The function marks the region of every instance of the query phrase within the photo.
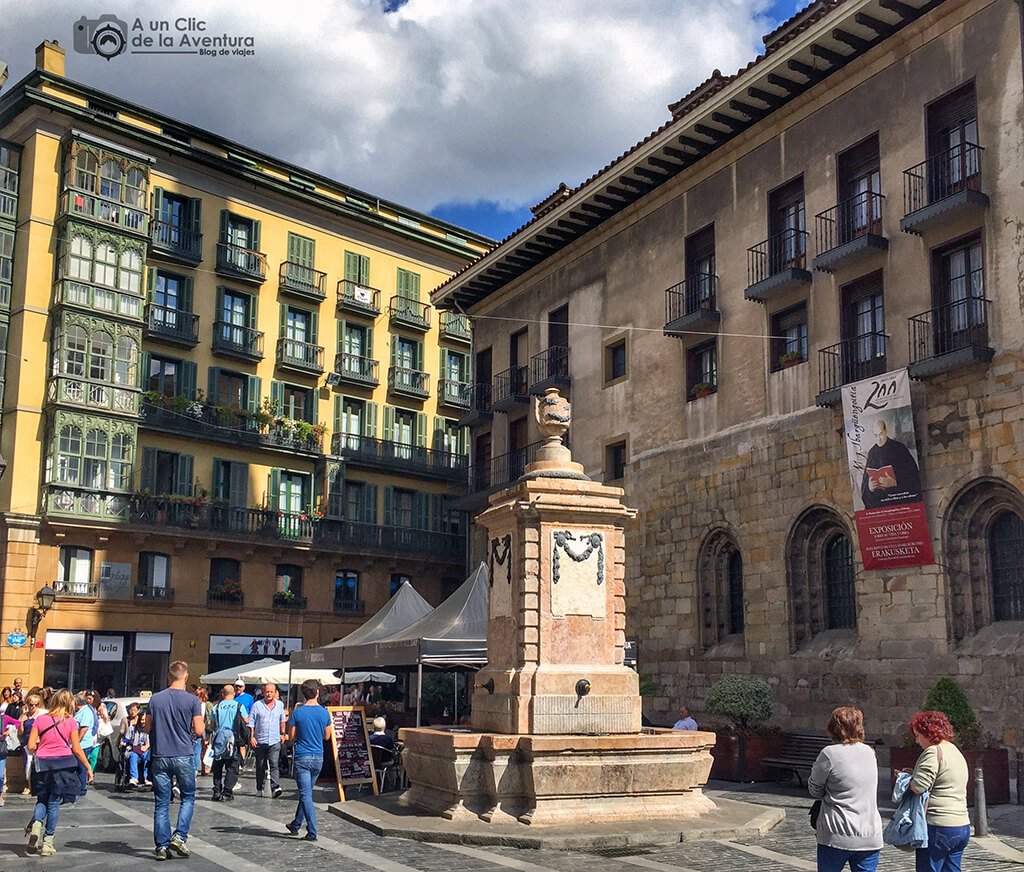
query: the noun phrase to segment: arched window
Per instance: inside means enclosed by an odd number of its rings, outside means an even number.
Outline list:
[[[791,621],[791,646],[793,650],[809,642],[818,633],[832,629],[855,629],[857,620],[854,557],[849,534],[844,520],[830,508],[819,506],[805,511],[794,525],[787,544],[786,559]]]
[[[145,199],[146,177],[145,171],[137,167],[133,167],[128,170],[125,194],[125,203],[136,208],[145,208]]]
[[[112,159],[107,159],[101,167],[100,180],[100,195],[110,200],[121,201],[124,178],[124,171],[120,163]]]
[[[96,190],[98,163],[95,153],[80,148],[75,155],[75,185],[79,188],[93,194]]]
[[[107,460],[107,435],[102,429],[94,428],[89,430],[86,436],[82,483],[83,486],[98,489],[104,488],[106,482]]]
[[[78,427],[71,425],[65,425],[60,431],[58,439],[57,453],[56,476],[58,483],[77,484],[80,480],[82,456],[82,432]]]
[[[137,349],[136,343],[131,337],[123,336],[118,340],[114,368],[114,383],[123,386],[136,386],[136,371]]]
[[[93,247],[91,241],[85,236],[77,235],[71,238],[69,249],[66,276],[86,282],[92,281]]]
[[[702,547],[698,563],[698,580],[702,615],[701,628],[701,642],[706,649],[723,642],[728,636],[744,633],[744,615],[743,568],[741,555],[735,541],[726,530],[718,530],[711,533]]]
[[[990,564],[994,621],[1024,620],[1024,521],[1015,511],[1002,511],[991,523],[987,536]]]
[[[101,331],[94,331],[90,338],[89,377],[92,381],[108,382],[110,378],[113,349],[113,344],[110,335]]]
[[[71,325],[65,330],[64,343],[65,348],[63,357],[64,373],[72,376],[85,377],[86,367],[87,335],[85,329],[78,325]]]
[[[108,488],[118,490],[129,490],[132,482],[132,456],[133,440],[129,434],[115,434],[111,442],[111,446]]]
[[[120,255],[120,267],[117,284],[118,289],[137,294],[141,293],[143,259],[138,249],[128,247]]]
[[[118,252],[110,243],[101,243],[95,248],[94,265],[94,282],[110,287],[117,287]]]

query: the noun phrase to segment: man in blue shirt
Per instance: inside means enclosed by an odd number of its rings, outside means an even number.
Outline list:
[[[252,694],[245,691],[245,682],[239,679],[234,682],[234,697],[237,702],[245,708],[247,712],[251,712],[254,704],[254,698]]]
[[[289,722],[289,737],[293,743],[294,760],[293,769],[299,792],[299,799],[294,820],[285,826],[289,833],[297,836],[304,820],[307,828],[306,840],[313,841],[317,840],[316,812],[312,797],[313,786],[323,765],[323,742],[330,736],[331,720],[328,711],[319,704],[318,698],[320,687],[316,680],[308,680],[302,683],[300,690],[305,703],[295,708]]]
[[[233,801],[233,792],[237,783],[241,762],[241,750],[236,728],[236,714],[240,715],[241,721],[248,722],[249,712],[235,697],[234,687],[226,685],[222,688],[221,699],[214,708],[210,718],[211,731],[215,739],[219,730],[229,730],[234,734],[233,743],[229,753],[222,757],[215,757],[212,766],[213,788],[212,801]]]
[[[279,784],[279,761],[281,744],[286,732],[286,719],[284,705],[278,697],[278,690],[276,684],[267,682],[264,686],[262,699],[255,702],[250,712],[250,725],[252,729],[251,747],[255,750],[256,776],[256,791],[258,796],[264,796],[264,786],[268,767],[270,776],[270,790],[273,798],[278,798],[283,792]]]
[[[679,720],[674,724],[673,729],[678,730],[686,730],[695,731],[699,729],[696,721],[690,714],[687,707],[684,705],[679,708]]]

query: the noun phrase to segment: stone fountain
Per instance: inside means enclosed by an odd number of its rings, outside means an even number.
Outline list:
[[[403,729],[405,767],[411,784],[401,803],[453,821],[480,820],[495,824],[557,825],[644,819],[693,819],[716,808],[701,790],[710,772],[714,733],[642,730],[638,674],[624,664],[624,525],[637,513],[623,504],[623,490],[591,481],[561,442],[571,423],[570,403],[553,388],[535,400],[535,418],[545,442],[516,484],[494,496],[477,521],[487,529],[490,584],[487,667],[476,674],[470,731],[427,728]]]

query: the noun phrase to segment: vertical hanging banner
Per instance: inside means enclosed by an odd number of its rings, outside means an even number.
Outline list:
[[[861,557],[865,569],[880,569],[934,564],[934,556],[927,522],[917,453],[908,372],[903,369],[842,386],[845,434]]]

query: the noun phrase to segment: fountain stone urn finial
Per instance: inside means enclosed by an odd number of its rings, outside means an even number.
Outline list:
[[[534,398],[534,415],[538,430],[545,440],[544,444],[538,449],[535,461],[527,465],[525,473],[520,480],[526,480],[539,477],[557,477],[584,480],[589,480],[580,464],[573,462],[570,449],[564,445],[563,440],[571,425],[572,409],[570,401],[561,395],[557,387],[546,388],[544,395]]]

